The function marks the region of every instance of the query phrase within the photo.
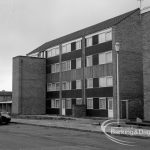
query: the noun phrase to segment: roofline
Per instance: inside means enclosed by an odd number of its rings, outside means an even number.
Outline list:
[[[63,41],[63,39],[67,39],[68,36],[69,38],[72,34],[72,36],[78,33],[80,33],[80,36],[75,36],[74,40],[75,39],[83,37],[81,36],[86,36],[90,34],[86,32],[94,27],[96,27],[102,24],[109,22],[109,21],[118,18],[116,17],[120,17],[126,14],[127,14],[127,16],[121,19],[117,22],[113,24],[112,24],[109,26],[107,26],[101,30],[103,30],[108,28],[112,28],[111,27],[120,23],[127,18],[137,11],[139,10],[140,13],[140,9],[138,8],[136,9],[135,9],[131,11],[125,13],[109,19],[96,24],[82,29],[71,33],[60,37],[45,43],[33,50],[26,55],[28,55],[39,52],[44,51],[46,50],[43,48],[44,49],[45,50],[41,50],[39,49],[43,49],[41,48],[45,46],[46,48],[47,46],[51,41],[51,44],[53,41],[53,43],[58,40],[58,44],[59,43],[64,44],[62,43],[66,43],[65,42],[59,42],[59,41]],[[71,41],[70,40],[66,40],[66,41],[67,42]],[[58,45],[56,44],[54,45],[52,44],[54,46],[51,47],[56,46]],[[74,39],[70,39],[72,40]]]

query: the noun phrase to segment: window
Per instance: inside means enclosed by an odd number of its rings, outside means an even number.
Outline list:
[[[52,57],[52,50],[47,50],[47,55],[48,59],[50,57]]]
[[[99,35],[99,43],[102,43],[106,41],[105,34],[106,33],[102,33],[100,34]]]
[[[47,85],[47,91],[52,91],[52,85],[53,84],[49,83]]]
[[[66,52],[71,52],[71,43],[70,43],[66,45],[66,50],[67,48]]]
[[[99,98],[99,109],[106,109],[106,98]]]
[[[51,108],[55,108],[55,99],[51,99]]]
[[[60,70],[60,64],[59,63],[55,64],[56,66],[55,65],[56,69],[55,67],[56,70],[54,71],[59,72]]]
[[[51,67],[51,73],[55,73],[55,64],[52,64]]]
[[[71,70],[71,60],[70,60],[68,61],[67,62],[67,70]]]
[[[88,37],[86,40],[86,45],[87,47],[92,46],[92,37]]]
[[[77,58],[76,61],[76,69],[82,68],[81,67],[81,58]]]
[[[105,53],[100,53],[99,56],[99,64],[105,64]]]
[[[77,106],[78,105],[82,105],[82,99],[81,98],[77,98],[76,101]]]
[[[112,32],[110,31],[108,32],[106,32],[106,41],[111,41],[112,39]]]
[[[102,87],[106,87],[106,77],[100,77],[99,80],[99,86]]]
[[[87,66],[92,66],[93,65],[92,62],[93,61],[92,58],[93,58],[91,54],[90,56],[87,56],[86,59],[86,66],[89,67]]]
[[[108,51],[110,52],[106,52],[106,63],[111,63],[112,61],[112,51]]]
[[[66,53],[67,51],[66,45],[63,45],[62,48],[62,53]]]
[[[87,98],[87,109],[93,109],[93,98]]]
[[[81,89],[81,80],[76,80],[76,89]]]
[[[66,99],[66,109],[71,109],[71,99]]]
[[[59,91],[60,89],[60,83],[56,83],[56,91]]]
[[[71,82],[63,82],[62,85],[62,90],[70,90],[71,88]]]
[[[63,62],[62,63],[62,71],[66,71],[67,69],[67,62],[65,61]]]
[[[108,76],[107,78],[106,76],[106,84],[108,87],[113,86],[113,80],[112,76]]]
[[[59,55],[59,47],[55,48],[55,54],[58,55]]]
[[[81,39],[80,41],[76,41],[76,50],[81,49]]]
[[[59,99],[55,99],[55,108],[59,108],[60,103],[59,105]]]
[[[93,78],[89,78],[88,80],[87,78],[87,88],[93,88]]]
[[[56,84],[54,83],[52,83],[52,91],[56,91]]]

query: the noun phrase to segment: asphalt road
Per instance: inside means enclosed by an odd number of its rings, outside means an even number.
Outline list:
[[[6,126],[2,125],[0,127],[0,150],[131,150],[150,150],[150,138],[148,139],[142,139],[130,137],[124,137],[116,136],[116,138],[123,140],[135,142],[135,146],[126,146],[118,144],[108,139],[105,135],[101,133],[97,133],[85,132],[77,131],[62,129],[46,127],[34,126],[28,125],[12,124],[11,124]]]

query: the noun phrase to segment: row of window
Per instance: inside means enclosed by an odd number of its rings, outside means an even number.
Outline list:
[[[106,97],[100,97],[99,100],[99,104],[98,109],[105,109],[103,110],[107,109],[106,104]],[[51,99],[51,108],[60,108],[60,103],[59,99]],[[72,99],[70,98],[66,98],[68,99],[64,99],[65,103],[65,108],[67,109],[71,109],[72,107]],[[87,98],[87,109],[94,109],[94,105],[93,107],[94,103],[93,98]],[[82,105],[82,98],[76,98],[76,105]],[[111,99],[112,101],[112,98],[110,97],[108,98],[107,99],[107,100]]]
[[[87,47],[98,44],[103,43],[109,41],[113,40],[112,39],[112,31],[110,30],[105,30],[107,31],[100,32],[96,34],[92,35],[86,37],[86,47]]]
[[[99,65],[103,64],[112,63],[112,51],[107,51],[109,52],[104,52],[99,54],[98,62],[100,63],[98,63]],[[67,61],[62,62],[62,71],[66,71],[71,70],[71,60],[67,60]],[[54,63],[56,64],[52,64],[51,67],[51,73],[55,73],[60,72],[60,63]],[[89,55],[91,56],[86,56],[86,64],[87,68],[89,66],[93,66],[93,55]],[[77,69],[81,68],[81,58],[76,58],[75,64],[76,63],[75,69]]]
[[[91,88],[95,87],[94,84],[94,79],[98,79],[99,80],[98,83],[99,81],[98,85],[99,83],[98,87],[109,87],[113,86],[113,80],[112,76],[107,76],[103,77],[98,78],[100,79],[96,78],[89,78],[85,80],[87,80],[87,84],[86,88]],[[62,90],[68,90],[77,89],[81,89],[82,87],[82,81],[80,80],[75,80],[77,81],[67,82],[62,82]],[[60,83],[58,82],[56,83],[48,83],[47,86],[47,91],[59,91],[60,89]]]
[[[87,47],[98,44],[103,43],[109,41],[113,40],[112,39],[112,33],[111,29],[108,29],[97,33],[95,33],[91,35],[89,35],[85,37],[86,41],[86,47]],[[77,40],[70,42],[62,44],[62,54],[67,53],[72,51],[81,49],[81,39],[77,39]],[[35,57],[48,58],[56,56],[60,54],[60,51],[59,46],[55,46],[55,47],[50,48],[45,51],[46,52],[40,52],[39,54],[35,53],[37,54],[32,54],[29,56]],[[47,57],[46,55],[47,52]]]

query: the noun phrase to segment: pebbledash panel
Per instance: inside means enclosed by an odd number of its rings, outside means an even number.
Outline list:
[[[113,99],[113,82],[112,75],[113,77],[112,62],[112,58],[109,58],[110,57],[112,57],[112,40],[111,40],[101,43],[96,42],[96,37],[94,37],[95,43],[93,42],[91,46],[85,47],[85,70],[84,74],[85,84],[85,89],[86,105],[87,107],[86,112],[87,116],[91,116],[108,117],[108,101],[109,99]],[[72,106],[75,105],[79,105],[81,104],[82,96],[82,84],[79,88],[76,82],[81,80],[81,84],[83,79],[82,75],[83,71],[83,67],[76,68],[77,63],[77,59],[79,58],[83,59],[82,49],[78,49],[64,54],[62,54],[62,62],[66,61],[70,61],[70,69],[66,71],[62,71],[62,78],[64,78],[65,79],[62,81],[62,85],[64,81],[70,82],[69,83],[70,87],[68,90],[62,90],[62,97],[65,101],[65,114],[68,115],[72,115]],[[59,88],[57,91],[56,89],[51,91],[47,91],[46,98],[46,113],[49,114],[59,114],[59,108],[60,110],[59,101]],[[46,63],[47,80],[47,84],[49,83],[53,84],[54,83],[58,84],[60,79],[59,76],[59,71],[54,73],[53,73],[52,69],[52,65],[54,64],[58,64],[60,60],[59,59],[60,55],[49,58],[47,58]],[[106,56],[107,52],[111,54],[107,58],[111,60],[105,63],[100,63],[101,55],[102,53],[103,57],[101,58],[106,58]],[[100,85],[102,84],[106,84],[102,82],[110,82],[109,85]]]

